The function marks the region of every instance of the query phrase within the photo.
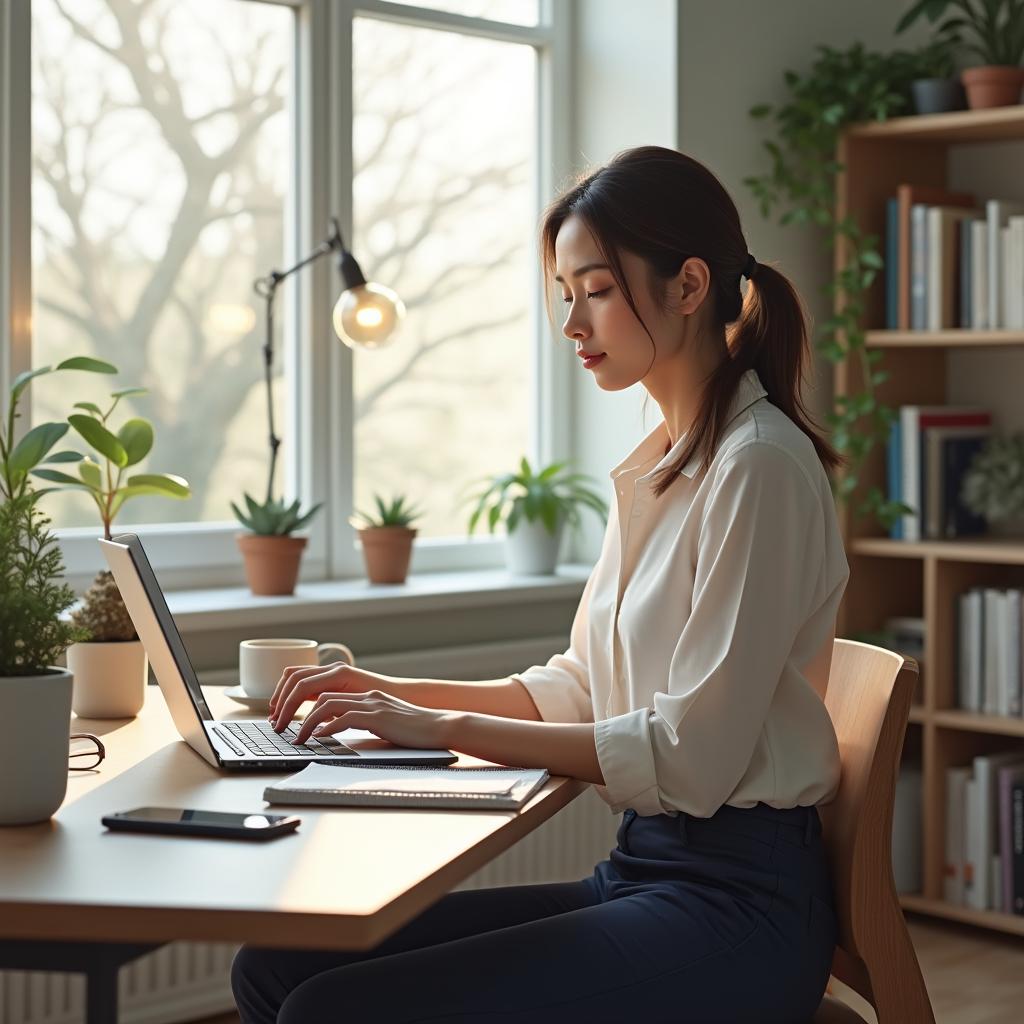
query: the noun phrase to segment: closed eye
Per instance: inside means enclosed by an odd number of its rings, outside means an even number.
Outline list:
[[[587,298],[589,299],[603,296],[611,290],[611,285],[605,288],[594,292],[589,292],[585,293]],[[569,297],[563,297],[563,302],[567,304],[572,302],[571,296]]]

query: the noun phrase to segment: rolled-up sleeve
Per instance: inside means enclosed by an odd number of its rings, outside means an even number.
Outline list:
[[[593,721],[593,711],[587,655],[588,607],[595,577],[600,563],[600,559],[592,570],[585,585],[570,632],[570,643],[566,652],[553,655],[545,665],[535,665],[510,677],[520,681],[528,691],[544,721],[568,723],[585,723]]]
[[[605,780],[602,796],[616,813],[630,806],[643,816],[682,809],[701,817],[710,816],[725,802],[744,776],[796,638],[819,601],[824,573],[824,520],[819,492],[797,459],[783,448],[761,439],[743,444],[719,465],[712,493],[703,512],[697,548],[692,604],[671,659],[666,691],[654,693],[654,705],[602,721],[596,725],[597,752]]]

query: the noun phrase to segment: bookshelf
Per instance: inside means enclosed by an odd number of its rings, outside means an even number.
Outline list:
[[[877,525],[854,517],[852,507],[870,485],[886,489],[885,452],[877,448],[865,463],[852,503],[839,505],[839,517],[852,572],[838,621],[838,636],[879,629],[889,616],[924,616],[927,631],[919,681],[904,747],[904,757],[920,762],[922,770],[922,892],[899,897],[907,910],[1024,936],[1024,917],[950,904],[942,900],[945,823],[945,773],[948,766],[967,763],[976,755],[1024,745],[1024,719],[978,714],[956,708],[957,595],[973,586],[1024,587],[1024,538],[974,537],[960,540],[907,542],[889,539]],[[849,127],[840,140],[837,158],[844,167],[836,182],[837,215],[853,217],[864,231],[885,238],[885,203],[903,181],[950,187],[952,150],[975,143],[1024,142],[1024,105],[993,109],[907,117]],[[1024,332],[1008,330],[899,331],[875,329],[885,322],[885,276],[880,274],[865,297],[864,329],[868,348],[886,350],[881,366],[892,374],[877,390],[880,400],[894,409],[903,404],[943,404],[949,401],[950,360],[1024,349]],[[861,369],[856,360],[834,367],[833,383],[836,395],[860,391]],[[1021,187],[994,190],[979,182],[977,193],[1024,198]],[[847,262],[847,241],[840,237],[836,249],[837,268]]]

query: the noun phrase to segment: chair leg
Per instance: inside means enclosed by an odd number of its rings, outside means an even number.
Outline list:
[[[883,935],[889,941],[874,943],[867,949],[864,962],[871,980],[872,994],[879,1024],[935,1024],[934,1014],[917,957],[901,912],[895,912],[888,927],[879,927],[876,934],[880,939]]]

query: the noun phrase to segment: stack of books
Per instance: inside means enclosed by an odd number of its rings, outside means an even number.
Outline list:
[[[1024,594],[1020,589],[1003,589],[979,586],[959,595],[957,612],[958,624],[957,704],[962,709],[986,714],[1013,717],[1024,717],[1024,699],[1022,661],[1022,610]]]
[[[901,502],[914,510],[897,519],[889,530],[892,538],[910,541],[949,539],[985,533],[987,522],[967,509],[960,496],[963,476],[993,428],[990,410],[969,406],[902,406],[890,432],[887,449],[887,486],[889,500]]]
[[[978,910],[989,910],[1024,915],[1024,749],[976,756],[970,765],[946,768],[946,824],[943,893],[944,901]]]
[[[940,187],[905,184],[897,186],[897,195],[887,200],[885,265],[886,271],[886,327],[893,330],[990,329],[1024,329],[1024,202],[993,198],[978,202],[972,194],[949,191]]]

